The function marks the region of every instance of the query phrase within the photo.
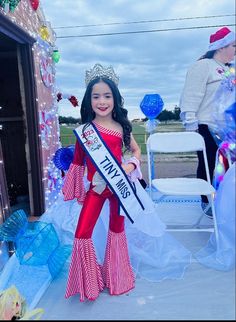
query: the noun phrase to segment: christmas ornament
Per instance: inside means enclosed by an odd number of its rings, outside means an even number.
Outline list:
[[[46,25],[44,25],[40,27],[39,32],[40,35],[43,40],[48,41],[49,39],[50,34],[49,33],[48,29]]]
[[[39,4],[39,0],[30,0],[31,5],[34,10],[36,11],[38,8]]]
[[[140,102],[140,107],[142,111],[145,115],[147,117],[150,119],[154,119],[159,115],[162,110],[164,104],[159,94],[146,94],[143,99],[141,103]]]
[[[146,124],[146,131],[150,133],[154,131],[160,121],[155,119],[161,112],[163,108],[164,104],[162,99],[159,94],[146,94],[140,104],[140,107],[142,111],[148,119],[148,120]]]
[[[52,58],[55,63],[58,63],[60,59],[60,54],[58,50],[56,48],[54,51],[53,49]]]
[[[8,13],[9,11],[14,12],[15,8],[16,8],[20,1],[21,0],[0,0],[0,6],[3,7],[5,12]]]
[[[63,94],[60,92],[58,92],[57,95],[57,102],[58,102],[62,99],[68,99],[74,107],[80,106],[79,105],[77,98],[73,95],[67,94]]]

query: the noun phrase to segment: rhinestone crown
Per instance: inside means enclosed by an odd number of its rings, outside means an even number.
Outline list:
[[[118,86],[119,78],[115,73],[113,67],[111,66],[106,67],[108,68],[103,67],[102,65],[97,63],[97,64],[93,65],[95,66],[89,70],[86,71],[85,76],[85,82],[86,86],[93,80],[97,78],[102,77],[107,78],[111,80]]]

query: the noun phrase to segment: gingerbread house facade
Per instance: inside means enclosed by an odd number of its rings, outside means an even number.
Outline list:
[[[8,1],[0,0],[0,125],[0,213],[2,223],[9,214],[14,206],[23,201],[28,203],[28,215],[40,216],[56,199],[62,183],[61,174],[54,164],[53,159],[55,152],[60,146],[57,98],[55,77],[56,51],[55,44],[56,36],[50,25],[46,20],[39,0],[32,0]]]

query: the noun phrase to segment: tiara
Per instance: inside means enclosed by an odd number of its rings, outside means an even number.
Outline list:
[[[106,67],[108,68],[103,67],[102,65],[97,63],[97,64],[93,65],[95,66],[89,70],[86,71],[85,76],[85,82],[86,86],[93,80],[97,78],[102,77],[107,78],[111,80],[118,86],[119,78],[115,73],[113,67],[111,66]]]

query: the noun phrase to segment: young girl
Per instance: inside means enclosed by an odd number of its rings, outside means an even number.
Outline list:
[[[111,295],[117,295],[125,293],[134,288],[134,276],[144,278],[150,281],[157,282],[167,279],[178,279],[183,277],[186,268],[191,262],[191,253],[171,235],[165,231],[165,224],[159,219],[155,205],[141,185],[138,179],[142,178],[140,167],[140,150],[131,133],[131,125],[127,118],[127,110],[123,108],[123,100],[117,87],[118,79],[112,67],[104,68],[97,63],[92,69],[86,73],[86,82],[87,88],[81,106],[82,125],[75,130],[77,139],[73,161],[67,173],[62,191],[66,204],[60,197],[50,210],[42,216],[41,220],[53,222],[60,237],[70,243],[71,236],[75,231],[69,274],[66,291],[66,298],[79,293],[81,302],[85,299],[94,300],[98,297],[100,291],[107,287]],[[130,159],[124,161],[122,154],[123,146],[130,151],[132,155]],[[85,188],[85,167],[89,186]],[[103,239],[108,234],[105,247]],[[129,255],[128,252],[126,234],[128,238]],[[124,229],[126,224],[126,233]]]
[[[121,198],[128,194],[129,187],[125,187],[123,181],[114,182],[113,187],[105,181],[106,175],[112,174],[111,180],[118,176],[118,169],[122,173],[122,169],[128,174],[138,170],[141,154],[140,150],[131,133],[132,127],[127,118],[127,110],[123,108],[123,100],[117,87],[118,79],[111,66],[106,69],[97,63],[93,69],[87,72],[86,77],[87,88],[81,106],[81,137],[76,133],[78,139],[75,148],[74,159],[67,174],[63,190],[64,200],[70,200],[76,197],[78,201],[83,204],[76,230],[66,292],[66,298],[80,292],[80,300],[84,302],[84,299],[95,300],[103,289],[108,287],[111,295],[117,295],[130,291],[134,286],[134,277],[129,259],[126,237],[124,229],[124,217],[120,213],[120,201],[114,189],[118,185],[118,196],[121,191]],[[93,231],[103,206],[107,198],[110,203],[110,216],[108,236],[104,262],[102,266],[98,264],[92,240]],[[99,166],[96,162],[98,157],[88,153],[89,150],[96,151],[104,144],[108,150],[108,156],[100,161],[100,166],[106,174],[99,173]],[[131,160],[122,164],[122,150],[123,144],[132,154]],[[83,181],[85,166],[87,167],[87,178],[90,183],[87,193]],[[112,166],[111,162],[112,156],[118,164]],[[99,151],[99,156],[103,157],[102,152]],[[120,170],[118,165],[122,166]]]

